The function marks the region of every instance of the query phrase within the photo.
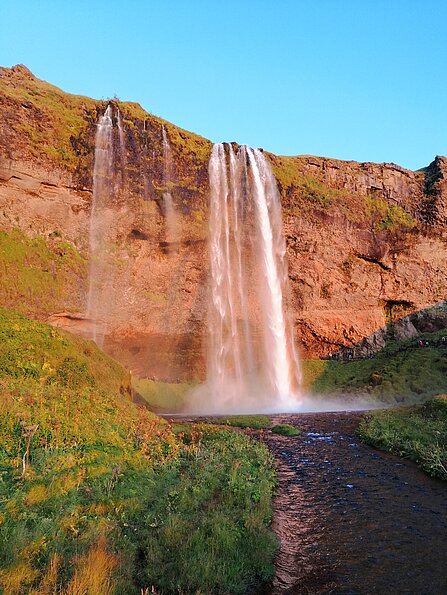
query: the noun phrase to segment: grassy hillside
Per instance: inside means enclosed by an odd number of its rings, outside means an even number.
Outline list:
[[[188,391],[192,390],[193,384],[183,383],[171,383],[163,382],[147,379],[142,379],[132,376],[132,385],[134,389],[147,403],[151,410],[158,412],[165,412],[174,413],[181,412],[184,407]]]
[[[372,400],[389,404],[403,402],[417,402],[447,391],[447,347],[441,345],[441,337],[447,334],[446,329],[433,333],[425,333],[412,340],[402,342],[392,341],[388,342],[386,348],[371,359],[362,359],[351,361],[323,360],[308,360],[303,363],[305,387],[316,395],[341,394],[368,396]],[[417,344],[420,339],[429,341],[430,347],[418,348]]]
[[[94,345],[3,308],[0,312],[0,542],[0,589],[3,593],[130,594],[153,589],[160,593],[239,593],[270,577],[276,542],[268,527],[271,514],[270,502],[274,481],[272,461],[266,449],[239,433],[202,426],[185,427],[176,434],[168,423],[131,403],[129,374]]]

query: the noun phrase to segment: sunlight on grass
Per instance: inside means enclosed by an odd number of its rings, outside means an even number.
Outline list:
[[[0,308],[0,538],[0,591],[7,593],[81,594],[114,593],[139,595],[149,585],[162,592],[245,592],[249,585],[258,585],[271,577],[277,542],[270,528],[271,500],[275,482],[273,459],[265,447],[241,433],[208,425],[185,424],[175,430],[165,421],[131,402],[130,374],[91,343]]]
[[[132,385],[135,391],[147,402],[150,407],[156,411],[160,411],[174,413],[181,411],[185,404],[185,397],[194,385],[187,383],[170,383],[162,382],[146,379],[141,379],[136,377],[132,377]]]

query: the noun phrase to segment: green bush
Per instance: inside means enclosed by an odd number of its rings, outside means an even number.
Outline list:
[[[272,432],[279,435],[292,437],[298,435],[302,432],[299,429],[291,425],[287,424],[279,424],[272,427]]]

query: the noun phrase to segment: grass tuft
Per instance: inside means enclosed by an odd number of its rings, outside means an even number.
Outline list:
[[[261,415],[239,415],[237,416],[233,416],[213,418],[209,420],[211,424],[212,423],[225,425],[247,429],[263,429],[268,428],[271,424],[270,420],[267,416]]]
[[[271,429],[272,432],[279,435],[291,437],[299,435],[301,432],[299,429],[291,425],[287,424],[280,424],[273,426]]]

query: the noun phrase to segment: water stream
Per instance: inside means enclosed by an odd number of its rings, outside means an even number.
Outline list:
[[[93,178],[93,192],[89,231],[90,253],[89,288],[86,313],[87,318],[91,320],[92,326],[92,338],[101,348],[107,331],[104,316],[111,294],[108,290],[110,272],[107,261],[107,236],[111,227],[112,213],[108,207],[114,190],[113,185],[114,160],[113,141],[112,107],[110,104],[98,121],[95,142],[95,154]]]
[[[176,247],[178,247],[181,241],[181,232],[179,218],[178,214],[174,205],[171,189],[174,179],[173,162],[171,146],[164,126],[162,126],[163,168],[163,181],[165,189],[163,193],[163,207],[166,229],[166,241],[168,248],[168,252],[173,252]]]
[[[266,431],[262,438],[275,455],[278,473],[278,488],[274,504],[274,518],[273,527],[281,542],[273,584],[264,592],[269,595],[286,594],[347,594],[351,595],[388,594],[440,595],[447,592],[447,486],[444,482],[433,480],[410,462],[375,450],[359,442],[355,432],[361,413],[322,413],[274,417],[277,423],[287,422],[303,430],[301,435],[293,438],[278,436]]]

